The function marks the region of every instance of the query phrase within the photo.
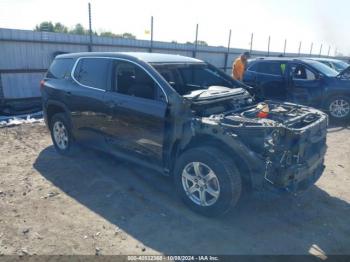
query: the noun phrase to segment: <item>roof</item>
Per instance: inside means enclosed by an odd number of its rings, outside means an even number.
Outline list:
[[[257,57],[259,58],[254,58],[249,60],[249,62],[260,61],[271,61],[288,62],[295,61],[309,63],[307,62],[312,62],[317,61],[319,60],[315,58],[315,59],[304,57]]]
[[[73,53],[65,54],[57,56],[59,58],[76,58],[89,56],[96,57],[103,57],[124,58],[135,58],[143,61],[149,63],[203,63],[203,61],[197,59],[179,55],[167,54],[156,53],[136,52],[83,52],[79,53]]]
[[[305,59],[309,59],[318,61],[322,61],[337,62],[342,61],[342,60],[331,58],[319,58],[311,57],[309,58],[303,58]]]

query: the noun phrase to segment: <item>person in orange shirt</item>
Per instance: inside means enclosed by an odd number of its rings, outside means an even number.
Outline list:
[[[232,77],[237,80],[242,81],[243,79],[244,72],[246,68],[246,63],[250,56],[250,53],[248,52],[244,52],[242,55],[235,60],[232,66]]]

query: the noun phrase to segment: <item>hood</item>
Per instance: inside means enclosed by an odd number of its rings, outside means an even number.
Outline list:
[[[224,99],[230,98],[234,96],[245,95],[249,95],[249,94],[245,89],[241,88],[231,88],[220,86],[211,86],[207,89],[201,89],[193,91],[189,94],[184,95],[183,97],[194,102],[208,102],[213,100]]]

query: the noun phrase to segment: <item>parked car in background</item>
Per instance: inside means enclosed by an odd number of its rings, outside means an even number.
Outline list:
[[[341,60],[330,58],[306,58],[309,59],[314,60],[322,63],[337,71],[337,72],[341,72],[346,69],[350,66],[349,64]]]
[[[258,105],[244,88],[244,84],[236,81],[215,67],[200,60],[181,56],[150,53],[95,53],[91,52],[56,56],[41,84],[45,122],[50,130],[55,149],[62,154],[69,154],[73,140],[95,149],[102,150],[137,164],[154,169],[164,174],[173,176],[176,190],[186,204],[195,211],[208,216],[216,216],[224,213],[234,207],[241,195],[242,187],[249,187],[258,190],[298,191],[308,188],[321,176],[326,148],[327,115],[316,109],[289,103],[267,101]]]
[[[336,120],[342,120],[349,119],[350,115],[350,81],[349,72],[346,70],[340,73],[320,62],[310,59],[276,58],[257,58],[249,61],[243,80],[247,85],[251,86],[250,91],[256,98],[261,100],[268,99],[274,99],[284,101],[289,101],[318,108],[328,112],[331,117]]]

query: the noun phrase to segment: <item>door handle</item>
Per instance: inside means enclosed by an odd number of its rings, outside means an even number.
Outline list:
[[[66,96],[71,96],[73,94],[69,91],[67,91],[65,92]]]

